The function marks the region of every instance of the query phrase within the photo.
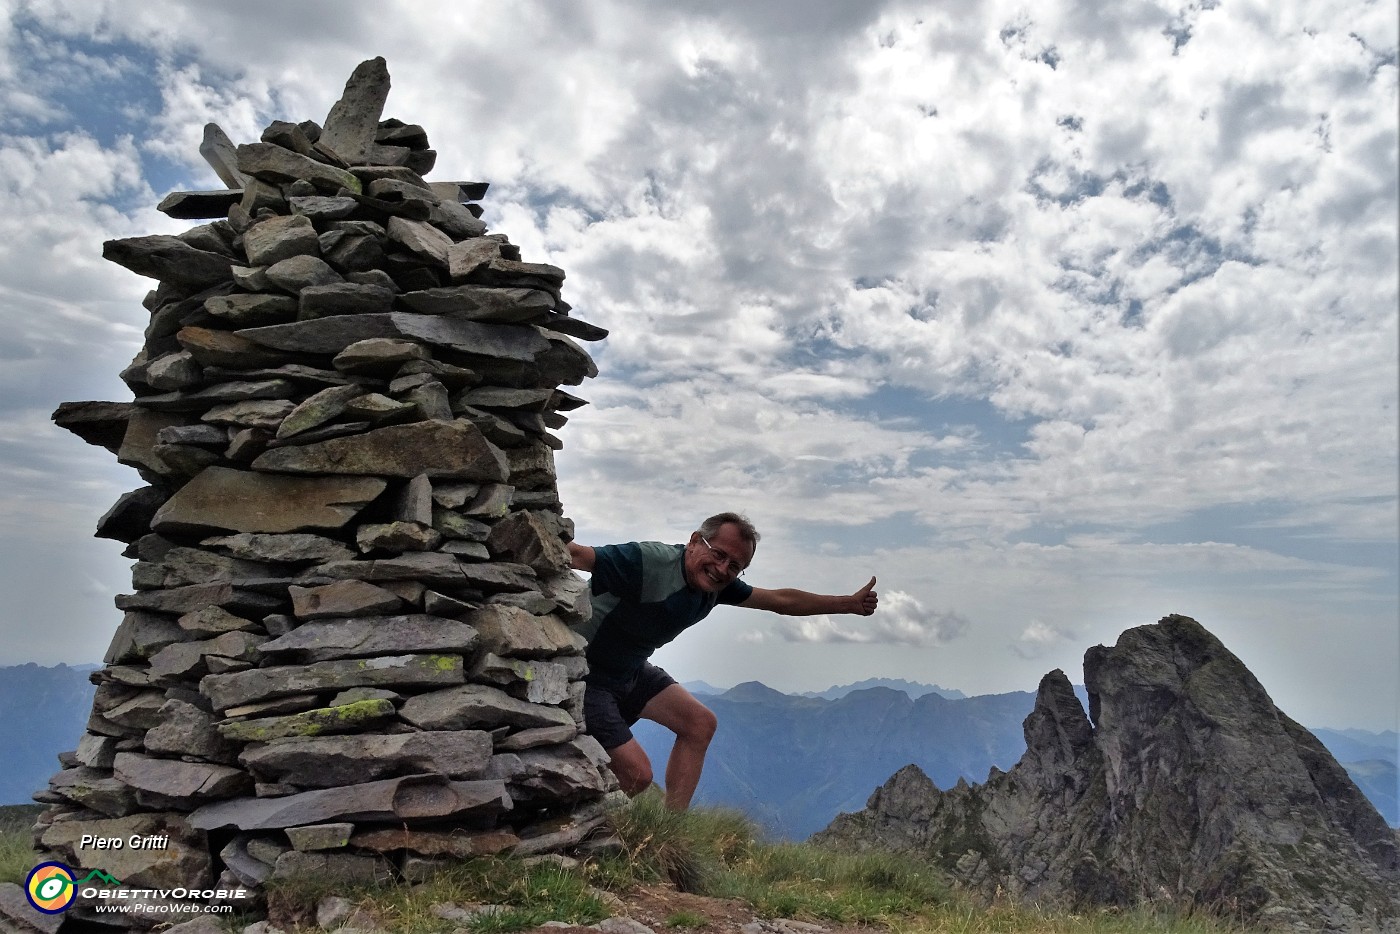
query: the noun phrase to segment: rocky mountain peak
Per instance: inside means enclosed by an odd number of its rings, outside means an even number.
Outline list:
[[[1291,930],[1400,931],[1400,867],[1395,834],[1317,739],[1279,710],[1247,667],[1197,621],[1177,615],[1125,632],[1113,647],[1097,646],[1086,652],[1083,678],[1091,705],[1087,717],[1062,670],[1043,677],[1034,709],[1024,722],[1027,752],[1008,773],[993,771],[985,784],[941,791],[915,767],[904,768],[873,794],[864,811],[842,815],[814,839],[863,848],[883,847],[923,854],[973,889],[1086,905],[1126,905],[1162,901],[1214,910],[1252,924]]]
[[[721,696],[734,701],[754,701],[761,702],[786,697],[782,693],[757,681],[742,682],[727,691]]]

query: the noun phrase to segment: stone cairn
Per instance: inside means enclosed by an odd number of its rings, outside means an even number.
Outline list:
[[[212,123],[200,148],[229,190],[173,193],[159,207],[172,218],[215,220],[181,234],[107,241],[103,257],[160,282],[143,303],[152,314],[142,350],[122,375],[135,401],[65,403],[53,419],[137,469],[147,486],[123,496],[100,521],[97,535],[129,543],[135,593],[115,598],[124,615],[105,658],[87,731],[37,800],[51,805],[34,830],[42,854],[85,872],[98,868],[129,888],[259,890],[267,881],[299,875],[336,879],[421,879],[445,863],[478,854],[567,852],[594,834],[619,796],[599,745],[581,732],[585,642],[571,629],[588,619],[588,586],[568,568],[572,524],[562,516],[553,463],[557,430],[582,400],[560,389],[598,373],[575,339],[597,340],[607,333],[568,314],[558,267],[521,261],[518,249],[478,219],[485,183],[424,181],[436,158],[421,127],[381,117],[390,82],[383,58],[361,63],[323,124],[274,122],[256,143],[236,146]],[[137,912],[106,922],[143,927],[172,917]],[[97,919],[79,904],[64,917]]]

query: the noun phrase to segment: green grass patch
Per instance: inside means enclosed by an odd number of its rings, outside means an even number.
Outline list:
[[[269,917],[283,929],[314,928],[316,905],[330,894],[342,897],[376,920],[377,925],[397,934],[444,934],[463,928],[476,934],[501,934],[530,929],[553,919],[587,926],[612,914],[582,875],[545,862],[527,866],[523,861],[509,858],[482,858],[461,863],[418,885],[337,885],[311,879],[286,880],[269,886]],[[468,906],[489,905],[501,907],[466,919],[439,916],[435,908],[442,905]]]
[[[845,923],[888,924],[913,917],[949,900],[949,887],[931,868],[887,853],[849,854],[806,845],[783,844],[760,846],[719,876],[714,895],[741,899],[754,905],[759,915]]]
[[[23,831],[27,834],[47,806],[35,804],[33,805],[12,805],[0,806],[0,833],[12,831]]]
[[[614,815],[613,826],[626,851],[623,857],[602,860],[592,866],[597,884],[614,891],[621,891],[637,883],[670,882],[681,891],[713,895],[716,874],[746,857],[756,845],[757,830],[750,820],[739,812],[726,809],[695,809],[684,812],[667,810],[658,789],[654,789],[632,800],[630,806]]]
[[[38,858],[32,847],[32,828],[40,814],[46,809],[44,805],[12,805],[0,807],[0,882],[11,882],[23,885],[30,870],[38,863]]]
[[[11,882],[23,885],[30,871],[38,862],[37,856],[32,848],[29,830],[8,830],[0,831],[0,882]]]
[[[619,867],[604,861],[593,869],[597,883],[618,890],[627,883],[668,881],[684,892],[746,901],[763,917],[785,917],[853,923],[878,923],[912,915],[947,898],[947,888],[931,868],[888,854],[850,855],[805,845],[760,843],[756,826],[740,813],[719,809],[696,809],[678,814],[666,810],[659,794],[642,795],[615,818],[615,827],[628,852]]]
[[[665,810],[659,795],[645,794],[615,818],[615,828],[625,847],[625,856],[591,863],[585,869],[596,884],[620,893],[636,882],[669,882],[696,894],[744,901],[761,917],[783,917],[825,923],[879,926],[898,934],[1241,934],[1241,929],[1209,916],[1111,910],[1076,912],[1006,903],[988,907],[952,887],[938,868],[906,856],[882,852],[852,853],[803,844],[761,842],[756,826],[733,811],[698,809],[677,815]]]
[[[702,915],[691,911],[682,910],[673,913],[666,918],[664,923],[667,928],[684,930],[694,928],[704,927],[709,921]]]
[[[956,899],[911,923],[892,926],[894,934],[1246,934],[1247,930],[1207,916],[1180,915],[1142,910],[1101,909],[1086,911],[1073,911],[1009,904],[984,907],[962,898]]]

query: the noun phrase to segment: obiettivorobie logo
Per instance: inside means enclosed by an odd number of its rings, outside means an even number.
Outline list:
[[[94,881],[110,886],[121,886],[121,882],[102,870],[94,869],[80,880],[75,880],[73,870],[63,863],[55,862],[46,862],[33,867],[26,880],[25,892],[30,905],[42,913],[57,914],[67,910],[75,901],[79,888]]]
[[[250,892],[243,888],[174,887],[170,888],[132,888],[103,870],[94,869],[78,879],[74,869],[61,862],[44,862],[31,870],[26,880],[25,891],[27,900],[36,911],[52,915],[67,911],[81,898],[84,909],[100,914],[120,914],[133,913],[156,914],[233,913],[236,903],[250,898]]]

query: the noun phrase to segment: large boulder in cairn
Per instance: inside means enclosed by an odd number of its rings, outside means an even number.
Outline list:
[[[863,812],[840,815],[814,843],[917,853],[934,861],[972,890],[1085,906],[1125,906],[1152,902],[1219,912],[1268,929],[1400,932],[1400,864],[1396,835],[1314,736],[1278,710],[1247,667],[1194,619],[1172,616],[1124,633],[1115,646],[1090,648],[1084,666],[1090,709],[1087,718],[1063,672],[1053,671],[1042,680],[1034,710],[1024,723],[1027,753],[1009,773],[993,770],[985,784],[940,791],[916,766],[907,766],[874,792]]]
[[[297,477],[249,472],[214,466],[202,471],[156,511],[150,528],[164,534],[203,534],[228,530],[247,533],[293,533],[307,531],[340,529],[387,487],[384,480],[371,477]]]
[[[330,110],[320,140],[341,158],[350,163],[360,163],[370,161],[375,143],[376,131],[390,88],[390,80],[386,62],[381,56],[358,65],[347,82],[343,96]]]

